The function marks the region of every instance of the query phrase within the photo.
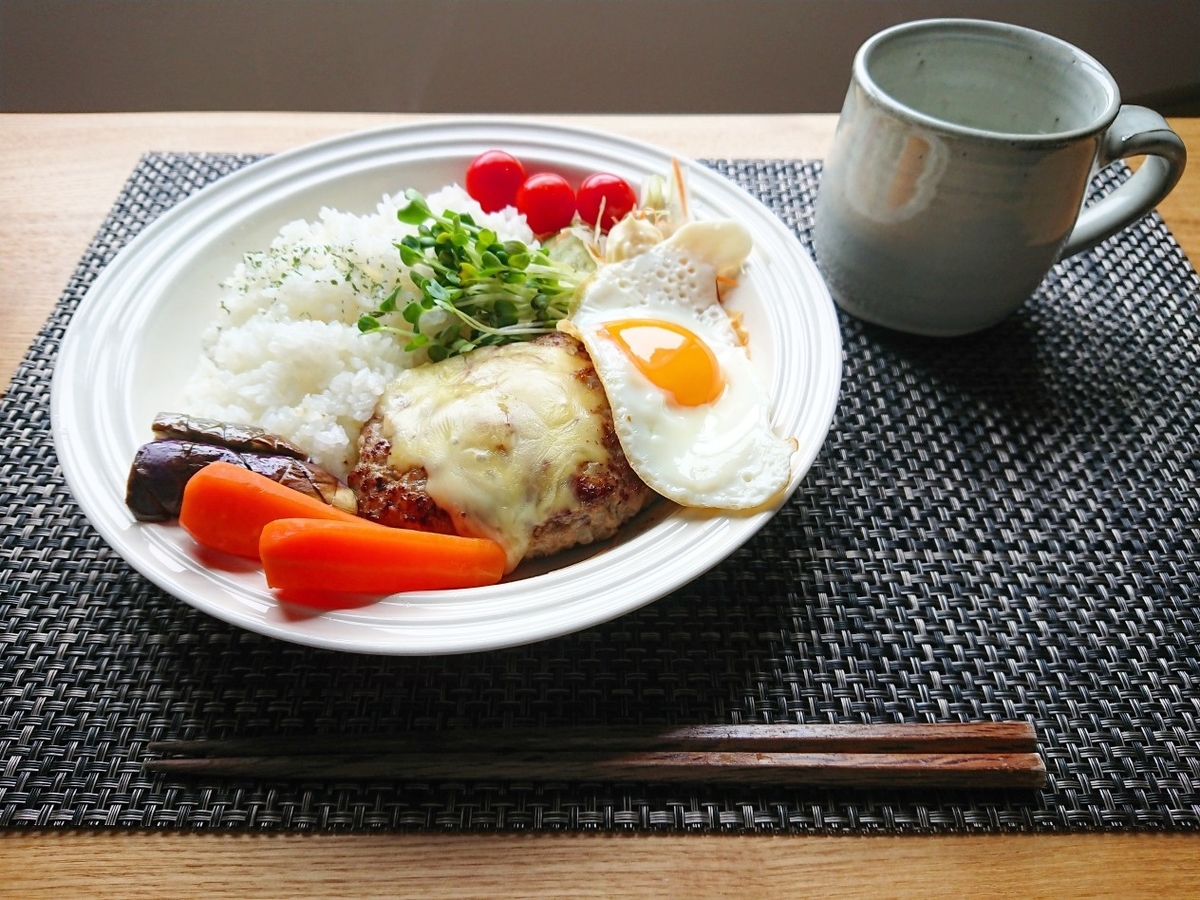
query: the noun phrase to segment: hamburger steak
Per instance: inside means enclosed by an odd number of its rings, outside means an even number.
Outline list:
[[[522,559],[549,555],[574,546],[608,538],[645,506],[653,494],[629,467],[614,431],[609,404],[588,355],[578,340],[555,332],[524,343],[482,348],[435,364],[405,371],[388,389],[359,437],[359,459],[347,480],[358,496],[359,515],[389,526],[491,538],[506,548],[509,571]]]

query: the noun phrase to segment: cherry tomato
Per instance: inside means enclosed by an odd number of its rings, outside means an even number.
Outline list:
[[[578,210],[583,221],[594,226],[602,214],[601,230],[607,231],[610,227],[629,213],[637,205],[637,196],[628,182],[618,176],[606,173],[596,173],[587,177],[581,184],[577,193]]]
[[[489,150],[477,156],[466,169],[465,186],[469,195],[478,202],[485,212],[494,212],[514,204],[518,190],[527,177],[521,162],[511,155],[501,150]]]
[[[552,173],[538,173],[528,177],[521,186],[516,195],[516,209],[525,215],[529,227],[535,234],[542,235],[557,231],[568,226],[572,221],[576,208],[575,193],[569,184],[562,176]]]

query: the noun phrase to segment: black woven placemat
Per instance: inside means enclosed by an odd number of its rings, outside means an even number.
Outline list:
[[[251,157],[155,153],[141,161],[0,404],[0,825],[288,829],[655,829],[868,832],[1198,827],[1200,765],[1200,385],[1197,377],[1200,282],[1158,216],[1060,266],[1018,315],[984,335],[946,342],[902,337],[842,317],[846,374],[834,427],[816,464],[791,502],[755,540],[705,577],[636,613],[568,637],[503,651],[446,657],[388,658],[309,649],[249,633],[192,610],[135,574],[84,521],[57,468],[49,421],[50,378],[60,338],[81,296],[122,244],[163,210]],[[905,722],[1014,718],[1033,720],[1050,774],[1047,790],[1031,792],[973,793],[494,783],[308,784],[201,781],[147,776],[140,767],[148,740],[254,734],[615,723]],[[807,244],[818,164],[738,160],[711,164],[764,200]]]

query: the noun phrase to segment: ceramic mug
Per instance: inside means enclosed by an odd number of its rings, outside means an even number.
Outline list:
[[[870,37],[855,56],[851,83],[824,169],[815,209],[814,250],[834,298],[844,310],[864,320],[911,333],[950,336],[982,330],[1006,318],[1034,292],[1056,261],[1092,247],[1145,215],[1176,185],[1186,162],[1185,145],[1159,114],[1140,106],[1122,105],[1115,80],[1096,60],[1068,43],[1029,29],[995,22],[960,19],[931,19],[898,25]],[[1090,180],[1103,167],[1130,156],[1148,156],[1143,165],[1108,196],[1081,210]]]

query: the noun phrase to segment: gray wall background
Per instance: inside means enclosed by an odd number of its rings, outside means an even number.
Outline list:
[[[1097,57],[1118,79],[1125,100],[1154,106],[1167,114],[1200,114],[1200,2],[1193,0],[695,0],[0,0],[0,111],[289,110],[378,112],[607,113],[835,112],[840,108],[854,51],[869,34],[898,21],[935,16],[987,17],[1033,26],[1073,42]]]

